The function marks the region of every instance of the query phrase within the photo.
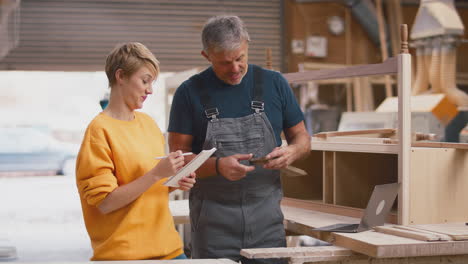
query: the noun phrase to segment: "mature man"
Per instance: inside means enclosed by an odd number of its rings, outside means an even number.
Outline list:
[[[254,261],[241,258],[240,253],[241,248],[282,247],[286,246],[283,222],[283,215],[280,208],[282,194],[279,169],[286,167],[294,161],[308,154],[310,150],[310,138],[305,129],[302,113],[286,81],[279,73],[248,64],[248,53],[249,35],[241,19],[236,16],[217,16],[208,20],[203,29],[202,36],[203,48],[202,55],[211,63],[211,67],[187,80],[177,89],[172,106],[169,124],[169,145],[171,150],[179,149],[197,153],[204,149],[216,148],[215,157],[209,159],[197,172],[199,179],[190,193],[190,216],[192,227],[192,258],[228,258],[245,263],[280,263],[277,261]],[[271,161],[264,165],[251,165],[249,160],[253,158],[265,157]],[[282,147],[280,135],[283,130],[289,145]]]

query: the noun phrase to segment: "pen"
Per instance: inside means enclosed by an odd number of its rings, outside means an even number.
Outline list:
[[[180,156],[184,156],[191,155],[194,153],[190,152],[186,152],[188,153],[184,153]],[[167,154],[166,156],[156,157],[154,158],[157,159],[164,159],[168,157]]]

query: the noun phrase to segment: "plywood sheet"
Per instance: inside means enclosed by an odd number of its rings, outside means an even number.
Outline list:
[[[468,151],[459,149],[443,148],[421,148],[413,147],[411,153],[411,169],[409,185],[409,200],[410,205],[409,212],[409,224],[434,224],[456,222],[465,222],[468,218]]]

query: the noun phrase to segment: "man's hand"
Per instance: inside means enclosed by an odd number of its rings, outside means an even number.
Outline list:
[[[270,159],[264,166],[265,169],[281,169],[285,168],[289,165],[296,160],[296,152],[293,146],[285,146],[283,147],[277,147],[271,152],[267,155],[266,156],[267,159]]]
[[[178,189],[182,190],[183,191],[187,191],[191,189],[194,185],[196,182],[195,177],[196,179],[196,175],[195,172],[192,172],[189,176],[182,178],[178,183],[180,187]]]
[[[219,158],[218,163],[218,171],[222,176],[231,181],[236,181],[241,179],[245,177],[247,173],[254,170],[256,168],[253,166],[246,166],[238,162],[241,160],[248,160],[252,158],[253,154],[236,154],[230,156]]]

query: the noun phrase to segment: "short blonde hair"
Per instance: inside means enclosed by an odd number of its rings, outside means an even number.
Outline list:
[[[147,66],[153,73],[157,77],[159,73],[159,62],[150,50],[144,45],[140,43],[136,42],[128,42],[116,46],[107,57],[106,61],[105,70],[109,83],[109,87],[111,87],[115,84],[116,80],[115,75],[118,69],[122,69],[124,76],[128,77],[137,71],[143,66]]]

